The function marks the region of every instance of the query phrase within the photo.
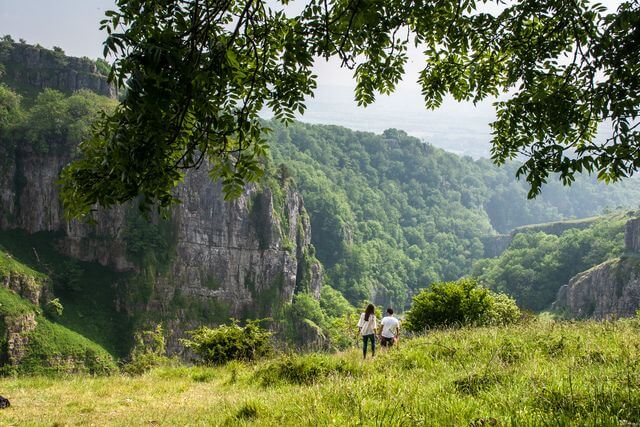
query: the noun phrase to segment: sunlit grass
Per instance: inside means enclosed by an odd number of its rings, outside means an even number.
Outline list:
[[[428,336],[402,340],[399,348],[377,354],[375,359],[362,362],[358,348],[335,355],[282,356],[254,364],[234,363],[220,367],[182,367],[160,368],[139,377],[116,375],[105,377],[72,376],[62,377],[17,377],[0,379],[0,393],[11,400],[12,407],[0,413],[0,423],[11,425],[193,425],[489,425],[629,425],[640,421],[640,327],[636,320],[601,323],[590,322],[558,323],[548,320],[502,328],[481,328],[431,332]]]

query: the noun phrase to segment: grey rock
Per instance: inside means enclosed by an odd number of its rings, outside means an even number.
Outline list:
[[[41,280],[29,275],[20,273],[10,272],[4,275],[0,275],[0,284],[6,288],[15,292],[35,305],[44,304],[50,299],[50,293],[48,284],[45,280]]]
[[[116,88],[108,84],[106,76],[101,75],[98,71],[95,62],[88,58],[67,57],[62,53],[36,46],[20,43],[0,45],[0,61],[5,65],[6,79],[16,85],[25,86],[31,86],[37,89],[51,88],[62,92],[69,93],[84,89],[90,90],[100,95],[115,98],[117,94]]]
[[[640,253],[640,218],[636,218],[628,221],[625,225],[625,251],[632,253]]]
[[[640,219],[631,219],[625,225],[625,256],[607,261],[571,278],[568,284],[561,287],[551,309],[565,313],[568,317],[601,319],[633,316],[640,307],[640,243]]]
[[[37,323],[35,313],[27,313],[27,314],[16,316],[4,316],[4,322],[6,330],[7,346],[7,360],[10,365],[17,366],[22,360],[26,354],[29,342],[29,333],[36,329]]]

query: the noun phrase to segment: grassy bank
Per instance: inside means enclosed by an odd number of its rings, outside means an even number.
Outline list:
[[[139,377],[116,375],[105,377],[70,376],[66,377],[16,377],[0,379],[0,393],[12,400],[12,407],[0,413],[3,424],[16,425],[88,424],[103,425],[231,425],[246,424],[269,425],[632,425],[640,421],[640,326],[636,320],[607,323],[584,322],[570,323],[536,322],[504,328],[484,328],[433,332],[427,336],[404,341],[400,347],[363,363],[357,349],[334,355],[282,356],[255,364],[232,364],[221,367],[186,367],[160,368]]]

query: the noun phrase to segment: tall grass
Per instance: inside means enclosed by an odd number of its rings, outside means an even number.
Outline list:
[[[399,347],[377,354],[375,359],[363,361],[357,348],[334,355],[285,355],[254,364],[235,363],[219,367],[186,367],[160,368],[139,377],[116,375],[105,377],[70,376],[61,378],[39,377],[16,377],[0,379],[0,393],[12,400],[12,406],[0,414],[3,424],[189,425],[382,425],[386,426],[443,425],[633,425],[640,422],[640,324],[636,319],[604,323],[535,321],[503,328],[494,327],[433,331],[426,336],[401,341]]]

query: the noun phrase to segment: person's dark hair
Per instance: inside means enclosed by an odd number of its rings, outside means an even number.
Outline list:
[[[392,308],[390,307],[388,308],[386,309],[388,310],[386,310],[388,314],[393,315],[394,312]]]
[[[364,320],[367,321],[369,320],[370,315],[374,314],[375,310],[375,308],[373,304],[369,304],[366,308],[365,313]]]

